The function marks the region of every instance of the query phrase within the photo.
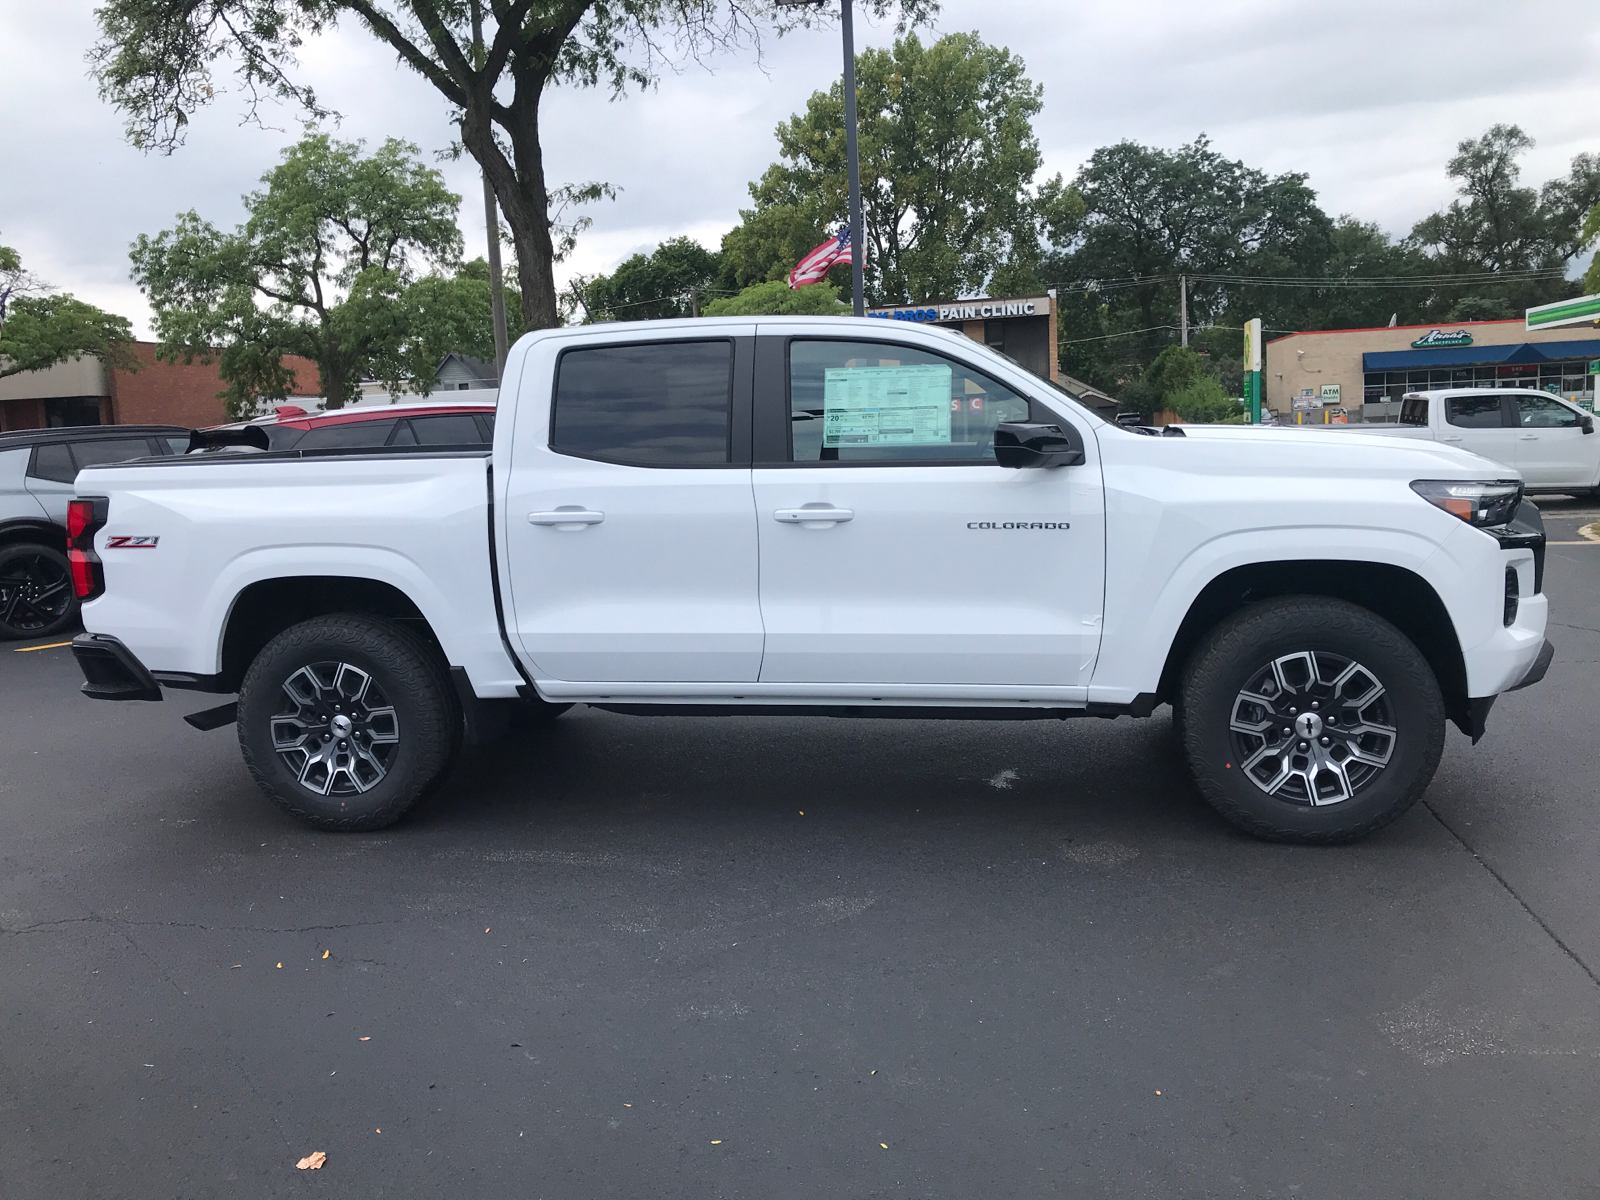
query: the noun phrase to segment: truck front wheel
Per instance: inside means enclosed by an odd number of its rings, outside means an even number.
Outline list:
[[[1443,697],[1430,665],[1409,639],[1390,623],[1355,604],[1299,595],[1260,602],[1233,615],[1210,633],[1189,661],[1182,685],[1182,746],[1203,797],[1226,819],[1253,835],[1271,840],[1306,843],[1338,843],[1360,838],[1399,817],[1418,799],[1433,777],[1442,752],[1445,716]]]
[[[276,804],[304,823],[324,830],[361,831],[383,828],[399,819],[449,768],[460,746],[460,706],[438,654],[396,623],[349,614],[315,618],[290,627],[267,644],[249,667],[239,693],[238,728],[243,757],[257,783]]]

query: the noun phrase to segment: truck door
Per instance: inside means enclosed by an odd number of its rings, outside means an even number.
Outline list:
[[[1516,432],[1508,423],[1503,402],[1504,397],[1497,394],[1464,394],[1443,397],[1443,420],[1437,436],[1440,442],[1464,449],[1512,468],[1517,468]]]
[[[506,620],[535,679],[614,682],[736,682],[757,680],[763,641],[757,586],[756,526],[749,467],[749,384],[754,338],[703,337],[678,341],[562,343],[551,349],[555,379],[551,408],[542,396],[520,392],[505,501],[508,597]],[[549,386],[551,365],[523,369],[539,390]]]
[[[1513,400],[1516,429],[1517,466],[1528,486],[1541,488],[1566,486],[1587,488],[1595,485],[1600,447],[1595,437],[1584,435],[1581,414],[1552,397],[1531,392],[1518,392]]]
[[[869,338],[817,337],[814,327],[788,337],[763,325],[757,362],[754,483],[760,543],[762,612],[767,635],[761,682],[1086,687],[1098,649],[1104,580],[1104,506],[1097,447],[1089,435],[1083,466],[1017,470],[999,467],[993,454],[994,427],[1001,422],[1062,418],[956,357]]]

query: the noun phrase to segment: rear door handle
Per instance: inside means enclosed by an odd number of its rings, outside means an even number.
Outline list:
[[[1520,434],[1518,440],[1527,441],[1533,441],[1538,440],[1538,436],[1535,434],[1525,434]]]
[[[825,528],[835,524],[851,521],[854,515],[853,510],[817,503],[795,508],[778,509],[774,513],[774,518],[780,522],[800,525],[806,528]]]
[[[528,520],[531,525],[551,527],[566,531],[578,531],[587,526],[596,525],[604,521],[604,513],[585,509],[578,506],[563,506],[551,511],[536,511],[528,514]]]

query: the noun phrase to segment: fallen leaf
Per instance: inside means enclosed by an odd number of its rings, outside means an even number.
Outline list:
[[[297,1168],[303,1170],[313,1170],[320,1169],[326,1161],[326,1153],[322,1151],[317,1151],[297,1161]]]
[[[358,1039],[363,1042],[371,1040],[369,1036],[363,1036]]]
[[[798,812],[802,816],[806,814],[804,814],[803,810],[802,810]]]
[[[1160,1090],[1156,1090],[1155,1094],[1159,1096],[1162,1094]]]
[[[325,950],[322,956],[324,960],[330,957],[330,950]]]
[[[722,1140],[718,1140],[712,1140],[710,1144],[715,1145],[720,1145]]]
[[[375,1133],[380,1134],[381,1134],[381,1128],[377,1128],[379,1129],[375,1129]]]
[[[875,1069],[870,1072],[871,1076],[876,1074],[876,1070]]]
[[[282,969],[282,963],[280,962],[276,964],[277,969]]]
[[[242,967],[242,964],[234,964],[228,969],[238,969]]]
[[[888,1148],[887,1144],[883,1143],[879,1143],[881,1148],[887,1150]]]
[[[625,1102],[624,1107],[632,1107],[631,1103],[626,1103]]]
[[[484,932],[486,933],[486,934],[490,932],[490,928],[486,928]]]
[[[512,1043],[511,1046],[513,1048],[522,1048],[520,1043]]]

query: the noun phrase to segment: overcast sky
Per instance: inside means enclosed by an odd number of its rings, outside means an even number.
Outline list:
[[[1044,90],[1044,109],[1036,124],[1048,173],[1073,174],[1094,148],[1126,138],[1170,148],[1206,132],[1222,153],[1271,172],[1305,171],[1329,213],[1353,213],[1399,235],[1453,194],[1443,166],[1458,141],[1498,121],[1519,123],[1539,144],[1523,161],[1525,183],[1564,174],[1572,155],[1600,149],[1600,3],[1584,0],[1219,0],[1206,6],[1172,0],[1119,0],[1115,3],[946,0],[935,31],[971,31],[1017,52]],[[92,0],[0,0],[0,237],[51,283],[131,318],[142,336],[149,336],[149,310],[128,277],[127,244],[191,208],[225,228],[242,219],[241,197],[301,132],[292,111],[276,110],[273,130],[240,125],[239,97],[225,93],[193,123],[186,145],[168,157],[140,154],[123,142],[121,117],[98,99],[83,60],[96,34]],[[593,206],[594,226],[563,271],[600,272],[670,236],[686,233],[715,248],[775,152],[773,128],[841,69],[838,34],[818,31],[767,42],[759,69],[748,51],[665,77],[658,88],[613,103],[604,92],[562,90],[547,97],[543,121],[549,183],[606,180],[621,189],[618,199]],[[442,99],[353,23],[304,48],[301,73],[344,117],[338,135],[375,141],[394,134],[417,143],[429,157],[453,141]],[[464,201],[460,218],[470,256],[483,252],[482,204],[475,167],[465,161],[442,168]],[[887,44],[894,30],[857,23],[858,44]]]

